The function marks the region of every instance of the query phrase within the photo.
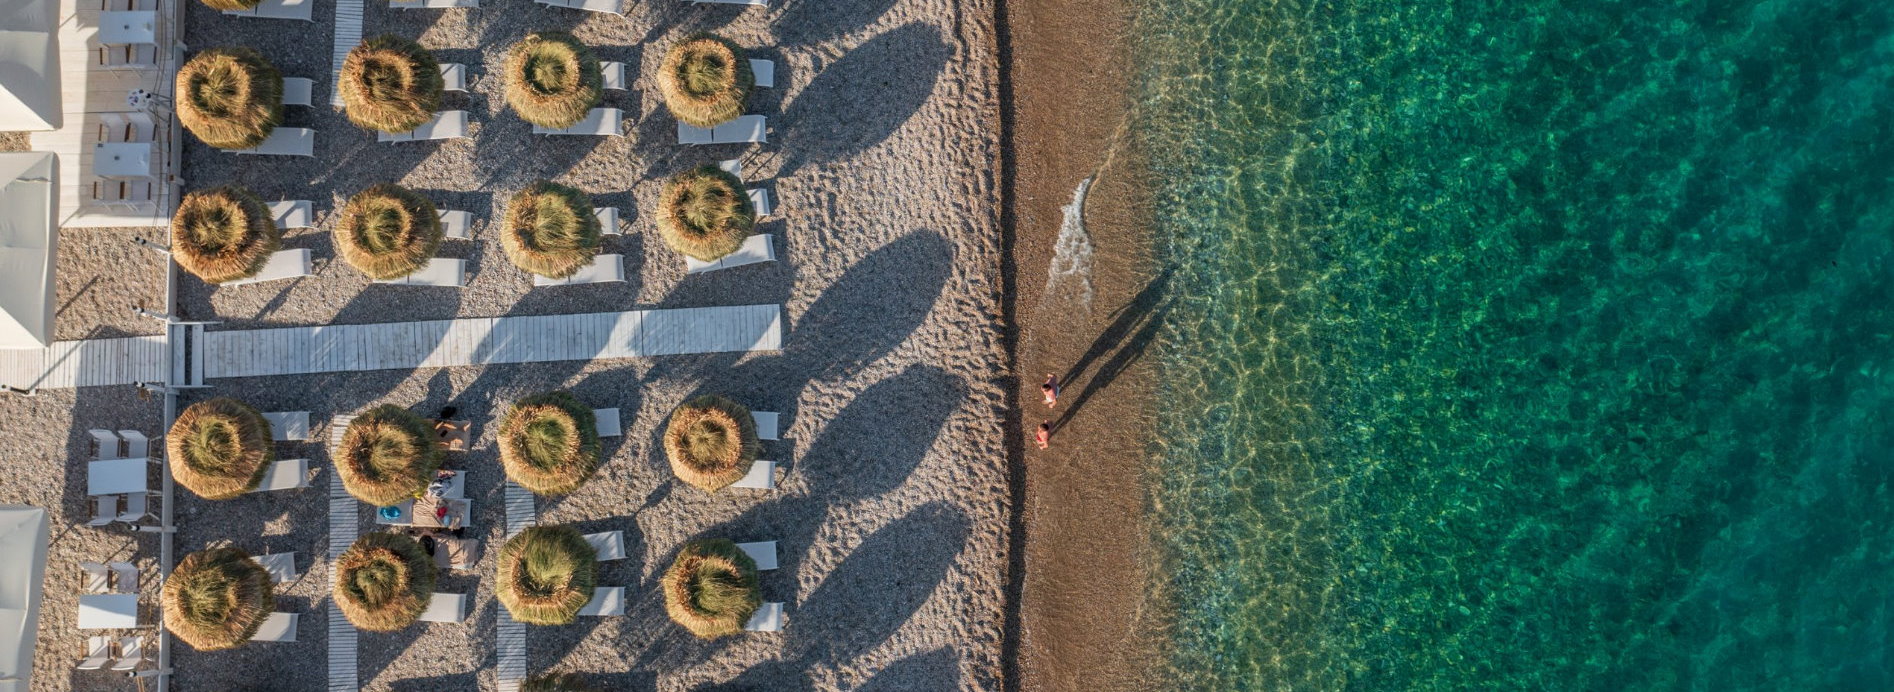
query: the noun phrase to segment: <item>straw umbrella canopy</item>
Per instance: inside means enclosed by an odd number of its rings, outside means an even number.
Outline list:
[[[506,102],[525,120],[535,125],[556,129],[569,127],[583,120],[602,97],[602,73],[598,62],[587,47],[569,34],[561,32],[539,32],[527,36],[512,48],[504,65]]]
[[[199,0],[206,6],[216,10],[225,11],[236,11],[252,9],[261,4],[262,0]]]
[[[282,76],[259,52],[246,47],[218,47],[199,52],[181,67],[176,76],[176,114],[180,122],[206,144],[216,148],[237,149],[253,147],[263,142],[283,119]]]
[[[167,461],[175,482],[205,499],[218,500],[238,497],[258,487],[275,455],[271,424],[255,409],[234,399],[220,397],[192,404],[177,417],[165,439]]]
[[[664,433],[663,445],[672,470],[681,479],[710,493],[743,479],[759,452],[760,446],[753,419],[747,408],[729,399],[715,395],[701,395],[686,402],[673,412]]]
[[[361,536],[336,561],[333,594],[336,604],[349,621],[361,629],[373,631],[394,631],[410,625],[425,611],[430,601],[436,579],[434,561],[416,540],[404,535],[385,532],[376,532]]]
[[[378,506],[391,506],[415,497],[433,480],[444,456],[437,443],[435,433],[424,419],[398,406],[386,404],[371,409],[352,420],[333,454],[337,469],[348,492],[362,501]]]
[[[348,119],[358,127],[391,134],[412,131],[429,121],[439,106],[445,84],[437,61],[432,53],[413,41],[398,36],[385,34],[364,40],[347,54],[337,84]]]
[[[420,269],[433,257],[444,236],[436,207],[427,198],[394,184],[376,184],[354,195],[344,207],[333,232],[334,243],[343,259],[372,279],[385,280],[403,277]]]
[[[588,195],[577,189],[540,180],[516,195],[507,205],[501,229],[502,247],[514,264],[531,273],[556,279],[569,277],[593,261],[601,243],[601,229]]]
[[[659,68],[658,83],[667,107],[678,120],[690,125],[707,128],[732,120],[742,115],[754,83],[754,76],[741,48],[731,41],[712,34],[698,34],[687,38],[672,47]]]
[[[196,552],[186,556],[164,581],[161,596],[166,630],[194,648],[205,651],[235,648],[248,642],[275,607],[273,587],[269,573],[245,552],[232,546]]]
[[[711,639],[740,632],[760,605],[756,565],[735,543],[727,539],[709,539],[692,542],[684,547],[662,579],[662,588],[667,612],[673,620],[700,638]]]
[[[548,625],[570,624],[592,597],[596,582],[596,551],[579,532],[569,526],[535,526],[526,529],[507,541],[499,555],[497,596],[515,620],[529,624]]]
[[[745,239],[753,232],[756,220],[754,209],[738,178],[714,165],[705,165],[676,175],[667,182],[660,196],[657,225],[667,245],[679,253],[707,262],[714,261],[739,249]]]
[[[509,479],[530,491],[542,495],[563,495],[578,489],[597,469],[601,448],[594,412],[567,392],[555,391],[520,399],[502,421],[499,434],[500,457]]]
[[[171,247],[173,256],[181,267],[208,283],[217,284],[251,277],[260,272],[280,245],[280,232],[267,205],[254,194],[239,186],[227,185],[188,194],[180,203],[171,224]]]

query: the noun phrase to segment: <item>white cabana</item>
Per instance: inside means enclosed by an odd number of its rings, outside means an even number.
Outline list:
[[[8,558],[0,563],[0,692],[25,692],[29,691],[37,636],[37,628],[49,535],[48,520],[44,508],[20,505],[0,505],[0,554]]]
[[[57,157],[48,152],[0,152],[0,349],[39,349],[50,345],[53,331],[54,271],[58,233],[53,217],[58,208]]]
[[[61,85],[56,32],[59,0],[0,0],[0,131],[48,131],[62,127]]]

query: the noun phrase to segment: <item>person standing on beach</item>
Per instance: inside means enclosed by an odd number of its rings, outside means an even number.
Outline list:
[[[1051,431],[1050,421],[1044,421],[1038,426],[1035,437],[1036,443],[1039,449],[1043,450],[1048,448]]]
[[[1041,386],[1042,394],[1045,405],[1049,408],[1055,407],[1060,391],[1060,387],[1058,379],[1055,374],[1048,374],[1046,381]]]

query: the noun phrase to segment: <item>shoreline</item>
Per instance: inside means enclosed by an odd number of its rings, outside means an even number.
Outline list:
[[[1009,690],[1146,690],[1163,652],[1163,612],[1150,606],[1155,563],[1146,525],[1148,444],[1154,419],[1155,372],[1147,354],[1162,318],[1163,290],[1152,282],[1158,268],[1149,235],[1148,174],[1141,154],[1127,133],[1134,61],[1126,46],[1132,10],[1130,3],[1088,3],[1069,0],[1000,3],[1003,147],[1001,166],[1001,214],[1005,243],[1004,287],[1014,386],[1008,445],[1014,453],[1015,518],[1010,562],[1017,629],[1009,625]],[[1056,410],[1041,406],[1038,386],[1048,372],[1060,374],[1063,390]],[[1031,431],[1043,419],[1056,426],[1050,450],[1031,449]],[[1082,203],[1082,229],[1067,227],[1066,210],[1087,180]]]

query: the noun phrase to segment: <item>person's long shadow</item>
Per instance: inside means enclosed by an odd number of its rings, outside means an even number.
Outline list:
[[[1113,321],[1094,341],[1085,353],[1060,376],[1060,383],[1069,383],[1083,373],[1091,363],[1117,347],[1151,313],[1165,300],[1168,285],[1173,275],[1173,269],[1167,268],[1115,312]]]
[[[866,537],[821,583],[802,604],[790,604],[786,611],[785,644],[781,658],[752,668],[728,683],[707,688],[721,690],[756,690],[812,689],[805,671],[817,666],[841,664],[867,653],[888,639],[917,612],[945,577],[971,531],[971,523],[961,511],[937,500],[924,505]],[[942,664],[941,658],[929,653],[927,659],[895,664],[874,679],[893,674],[882,685],[901,685],[923,675],[937,675]],[[953,668],[951,651],[947,650],[945,667]],[[765,599],[775,598],[765,588]]]
[[[785,109],[774,129],[782,134],[786,159],[777,177],[789,178],[803,165],[851,158],[886,140],[918,111],[932,95],[951,55],[937,28],[915,22],[887,31],[853,49],[817,74]]]
[[[1098,369],[1086,382],[1076,398],[1069,403],[1053,425],[1053,430],[1057,431],[1074,418],[1090,399],[1103,391],[1142,357],[1161,332],[1167,315],[1175,303],[1167,300],[1143,318],[1142,323]]]

